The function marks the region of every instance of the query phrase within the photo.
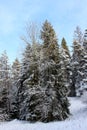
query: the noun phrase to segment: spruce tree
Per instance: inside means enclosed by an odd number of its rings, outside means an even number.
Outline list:
[[[63,77],[61,76],[63,75],[60,61],[59,46],[57,42],[57,40],[55,32],[53,28],[50,23],[47,22],[49,21],[45,21],[45,22],[43,25],[41,33],[41,37],[43,41],[43,43],[41,51],[43,56],[42,57],[40,61],[39,67],[37,72],[39,74],[37,78],[38,79],[37,85],[33,80],[33,83],[35,83],[30,85],[28,90],[29,94],[28,102],[29,102],[28,112],[29,112],[26,117],[26,120],[33,121],[38,121],[47,122],[57,120],[63,120],[67,118],[69,113],[68,105],[69,105],[67,97],[68,92],[68,88],[65,86]],[[26,83],[28,83],[27,85],[29,85],[29,83],[29,82],[28,82],[24,82],[25,87],[26,85]],[[32,82],[32,78],[30,79],[29,77],[30,82],[31,84]],[[34,58],[34,62],[31,63],[33,63],[32,66],[34,65],[35,60]],[[46,35],[45,33],[46,30]],[[46,29],[45,27],[46,25]],[[34,69],[33,70],[34,72]]]
[[[0,59],[0,120],[8,120],[9,118],[10,104],[10,98],[9,100],[10,92],[9,94],[10,90],[11,83],[10,72],[10,66],[8,62],[8,57],[6,51],[4,51],[1,56]]]
[[[80,96],[79,90],[80,86],[80,81],[79,83],[80,77],[80,60],[82,59],[83,45],[82,47],[83,42],[83,38],[81,30],[79,27],[77,27],[74,33],[73,49],[73,52],[71,62],[72,72],[72,76],[71,91],[71,96]]]
[[[65,38],[63,38],[61,44],[63,50],[66,56],[70,58],[70,53],[66,42]]]
[[[69,88],[70,90],[71,78],[71,66],[70,62],[71,58],[69,50],[66,42],[65,38],[63,38],[61,44],[60,52],[61,56],[62,67],[63,67],[64,72],[63,76],[65,81],[65,83]]]
[[[59,60],[58,56],[59,56],[58,52],[59,54],[58,49],[59,47],[57,43],[57,38],[54,30],[51,24],[46,20],[44,23],[44,25],[42,27],[41,34],[41,38],[43,41],[43,55],[46,55],[43,57],[47,59],[45,60],[50,60],[51,59],[55,61]],[[57,45],[57,49],[56,47]]]
[[[19,119],[24,120],[34,121],[35,120],[34,117],[35,114],[32,113],[34,113],[34,109],[32,105],[32,103],[35,103],[36,105],[36,99],[33,99],[34,94],[36,94],[37,89],[38,91],[39,85],[39,56],[40,58],[39,54],[40,48],[39,44],[33,45],[27,44],[27,45],[23,54],[22,66],[21,68],[22,72],[21,70],[21,74],[18,84],[19,87],[18,92],[18,103],[19,101],[18,105],[19,103],[18,110],[18,114],[19,112],[18,117]],[[33,109],[33,112],[31,112],[31,109]]]
[[[67,97],[68,92],[68,88],[65,86],[63,77],[61,76],[63,75],[61,66],[59,50],[59,47],[54,29],[48,21],[45,21],[45,23],[43,25],[41,33],[41,39],[43,40],[43,44],[41,45],[37,44],[37,42],[35,42],[33,46],[33,44],[30,45],[28,44],[24,52],[24,54],[22,64],[22,71],[21,76],[18,83],[19,84],[18,95],[18,100],[19,108],[18,106],[19,119],[24,120],[26,120],[34,122],[38,121],[47,122],[57,120],[63,120],[67,118],[69,114],[69,110],[68,107],[69,105]]]
[[[18,88],[17,83],[20,76],[20,72],[21,64],[18,59],[19,58],[16,58],[13,63],[11,69],[11,81],[12,83],[10,89],[10,105],[11,103],[10,108],[10,118],[14,118],[13,119],[18,117],[18,107],[17,109],[18,101],[18,96],[17,98],[18,94],[17,96],[18,90]]]
[[[17,84],[18,88],[18,118],[22,120],[33,120],[31,121],[35,120],[32,118],[34,115],[35,114],[31,113],[31,107],[30,105],[32,104],[33,100],[31,100],[33,96],[33,93],[36,93],[35,89],[38,89],[39,83],[39,70],[40,56],[41,44],[40,46],[38,42],[39,40],[38,33],[39,35],[38,30],[36,24],[30,24],[29,26],[29,23],[26,29],[27,35],[23,38],[22,39],[26,44],[26,45],[23,55],[21,67],[21,73]],[[32,114],[32,117],[31,116]]]
[[[42,26],[41,37],[43,41],[43,55],[44,53],[43,60],[41,66],[41,70],[40,75],[41,73],[40,82],[40,86],[41,86],[43,91],[45,94],[44,98],[44,102],[42,102],[42,109],[43,115],[41,119],[43,121],[47,122],[57,120],[63,120],[67,118],[69,113],[68,106],[69,105],[68,103],[67,96],[68,92],[68,88],[65,86],[63,77],[62,75],[63,73],[60,60],[59,47],[57,39],[56,34],[51,24],[46,20]]]
[[[84,39],[82,51],[81,55],[82,57],[80,60],[79,74],[79,81],[80,87],[78,88],[78,92],[80,96],[83,95],[84,95],[84,94],[87,90],[87,30],[85,30]]]
[[[13,63],[12,66],[11,72],[12,76],[13,83],[14,82],[17,80],[18,80],[20,73],[21,64],[19,60],[17,59],[19,58],[16,58]]]

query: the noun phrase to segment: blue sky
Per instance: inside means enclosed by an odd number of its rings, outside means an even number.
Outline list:
[[[23,43],[20,38],[25,32],[25,28],[26,22],[30,21],[40,23],[40,24],[44,22],[47,18],[49,22],[50,21],[56,31],[58,38],[60,44],[62,37],[65,37],[66,40],[68,45],[71,46],[73,37],[73,33],[77,25],[81,27],[82,31],[87,28],[87,0],[45,0],[13,0],[15,1],[9,0],[0,0],[0,53],[1,53],[5,50],[6,50],[9,57],[11,63],[16,57],[20,57],[21,56],[21,52],[23,49],[24,44]]]

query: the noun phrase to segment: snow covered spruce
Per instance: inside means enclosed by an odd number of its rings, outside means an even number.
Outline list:
[[[68,92],[68,88],[65,84],[64,80],[63,79],[63,72],[64,72],[61,67],[62,66],[60,60],[61,62],[59,51],[59,47],[57,41],[56,35],[51,25],[48,21],[45,21],[45,22],[43,25],[41,32],[41,38],[43,41],[43,43],[44,44],[36,46],[38,47],[37,49],[35,45],[27,45],[24,56],[23,61],[24,66],[23,67],[23,72],[21,77],[19,81],[20,83],[18,94],[18,99],[19,103],[18,112],[19,113],[18,117],[19,119],[33,121],[33,122],[38,121],[47,122],[57,120],[62,120],[66,119],[69,115],[69,108],[68,110],[69,103],[67,97]],[[35,43],[33,44],[38,44],[36,43]],[[27,61],[27,62],[24,61],[28,60]]]

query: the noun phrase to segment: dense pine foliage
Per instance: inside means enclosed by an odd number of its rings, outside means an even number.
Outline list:
[[[28,29],[27,25],[28,37],[26,38],[22,38],[22,39],[26,44],[24,51],[22,53],[22,58],[20,62],[17,57],[11,66],[9,63],[8,57],[5,51],[0,57],[0,120],[9,120],[17,118],[17,119],[30,121],[33,122],[39,121],[43,122],[47,122],[60,120],[64,120],[69,117],[70,111],[69,112],[69,107],[68,96],[76,96],[81,97],[87,90],[87,30],[85,30],[85,34],[83,35],[80,28],[76,27],[74,34],[72,49],[73,50],[72,55],[70,52],[66,41],[65,38],[62,38],[61,45],[59,45],[55,30],[54,29],[50,22],[46,20],[43,24],[40,32],[40,36],[38,38],[37,35],[36,27],[33,23]]]

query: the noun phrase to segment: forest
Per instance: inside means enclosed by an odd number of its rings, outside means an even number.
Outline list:
[[[14,119],[22,120],[26,121],[35,122],[39,121],[41,122],[62,121],[70,117],[71,113],[70,109],[69,108],[70,106],[69,97],[77,97],[79,98],[83,96],[85,101],[87,100],[87,95],[86,97],[87,91],[87,31],[86,29],[84,34],[83,34],[79,26],[77,26],[74,32],[72,47],[72,51],[69,50],[69,46],[66,41],[67,40],[63,37],[60,45],[58,42],[58,38],[54,29],[50,22],[48,20],[44,21],[40,30],[41,31],[38,30],[36,25],[34,24],[27,26],[27,36],[20,37],[25,44],[25,48],[22,53],[22,57],[20,61],[17,56],[14,61],[10,66],[9,62],[9,58],[5,50],[0,56],[0,121],[10,121]]]

